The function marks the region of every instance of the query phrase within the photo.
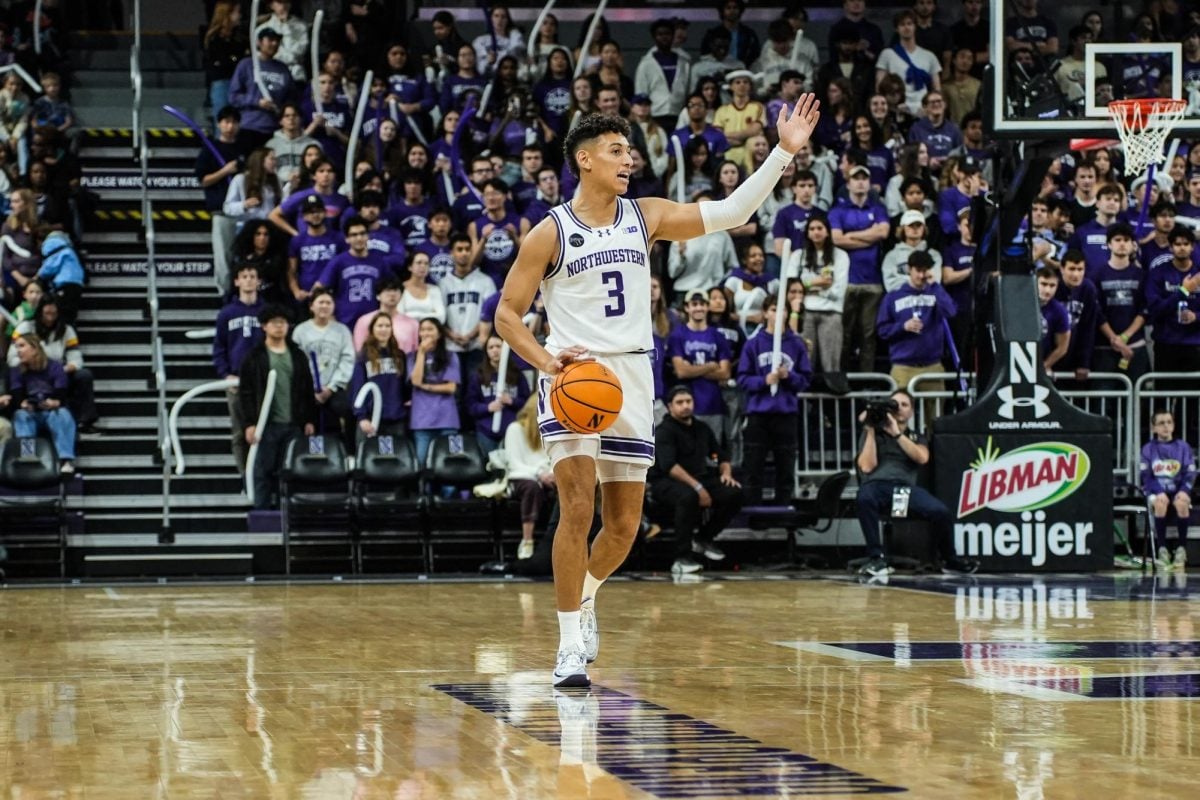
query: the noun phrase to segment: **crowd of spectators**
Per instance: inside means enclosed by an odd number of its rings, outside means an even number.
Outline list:
[[[92,375],[85,366],[75,325],[85,282],[84,267],[76,251],[88,202],[73,144],[78,122],[67,97],[71,72],[64,39],[68,27],[91,19],[101,25],[111,9],[109,3],[96,3],[93,15],[52,2],[41,4],[41,25],[34,27],[34,2],[17,2],[0,12],[0,216],[0,333],[0,354],[6,361],[0,369],[0,440],[14,433],[25,438],[42,432],[54,441],[64,474],[73,473],[77,435],[97,432]],[[35,34],[40,36],[40,54],[34,44]]]
[[[649,27],[655,45],[643,54],[625,53],[602,17],[590,42],[564,43],[552,12],[537,31],[520,31],[503,5],[491,7],[490,32],[467,40],[448,11],[437,11],[428,30],[388,31],[378,2],[357,2],[313,32],[285,0],[270,0],[260,21],[242,21],[237,3],[217,2],[206,40],[219,162],[203,150],[196,166],[214,222],[219,291],[229,295],[214,349],[219,375],[234,375],[262,335],[256,320],[264,305],[280,306],[307,328],[323,421],[347,439],[373,435],[370,406],[350,408],[358,387],[372,381],[383,390],[382,428],[411,434],[422,450],[438,431],[474,431],[486,451],[505,439],[489,423],[498,408],[510,425],[528,396],[534,375],[516,362],[507,387],[495,388],[500,342],[491,336],[497,292],[525,237],[551,206],[570,201],[577,180],[563,164],[562,138],[584,112],[624,116],[631,121],[634,167],[628,197],[724,198],[763,162],[775,138],[773,120],[806,90],[822,98],[821,124],[759,212],[743,227],[652,249],[659,419],[667,413],[666,390],[678,383],[689,388],[695,419],[709,426],[745,482],[745,502],[788,501],[794,477],[779,469],[772,493],[762,483],[768,450],[776,463],[793,463],[797,447],[797,393],[812,387],[842,393],[850,372],[888,372],[900,383],[948,368],[949,339],[965,365],[973,363],[976,291],[987,280],[974,264],[972,201],[989,190],[1001,166],[978,113],[981,69],[994,58],[1061,54],[1052,26],[1032,24],[1038,0],[1020,0],[1006,25],[1005,53],[992,53],[981,0],[939,11],[935,0],[916,0],[889,20],[873,19],[863,0],[847,0],[825,43],[806,38],[807,12],[793,3],[763,28],[745,24],[740,0],[717,3],[712,27],[700,33],[682,19],[659,19]],[[1056,287],[1045,300],[1047,368],[1086,380],[1090,371],[1125,371],[1134,379],[1150,367],[1146,330],[1152,327],[1162,369],[1195,369],[1200,355],[1200,277],[1189,224],[1200,223],[1200,147],[1184,146],[1150,186],[1122,173],[1119,151],[1102,149],[1056,159],[1025,227],[1036,261]],[[785,367],[770,369],[770,334],[776,322],[785,327]],[[541,335],[546,322],[535,302],[528,323]],[[307,75],[311,47],[319,47],[320,75]],[[774,308],[779,280],[785,281],[786,307]],[[363,124],[354,131],[355,111],[365,93]],[[248,48],[256,48],[261,65],[256,82]],[[1148,190],[1150,215],[1139,222],[1140,203]],[[235,411],[235,441],[246,431]]]

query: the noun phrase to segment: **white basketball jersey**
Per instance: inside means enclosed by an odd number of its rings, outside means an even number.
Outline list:
[[[647,352],[653,351],[647,228],[636,201],[619,198],[613,224],[594,229],[582,223],[566,203],[552,208],[549,214],[557,228],[560,252],[542,280],[542,296],[550,327],[547,345],[553,351],[577,344],[600,354]]]

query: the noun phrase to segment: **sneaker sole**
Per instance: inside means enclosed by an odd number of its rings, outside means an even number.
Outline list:
[[[584,673],[579,673],[566,676],[560,679],[555,676],[556,678],[553,684],[555,688],[583,688],[590,687],[591,683],[590,678]]]

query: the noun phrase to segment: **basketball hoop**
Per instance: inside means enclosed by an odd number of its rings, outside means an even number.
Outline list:
[[[1149,166],[1162,163],[1165,157],[1164,148],[1165,141],[1171,130],[1183,116],[1188,104],[1185,99],[1147,98],[1111,101],[1108,105],[1109,112],[1124,148],[1126,174],[1130,175],[1141,172]]]

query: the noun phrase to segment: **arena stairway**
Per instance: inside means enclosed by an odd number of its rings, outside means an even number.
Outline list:
[[[84,186],[100,197],[92,217],[86,220],[82,248],[90,278],[77,325],[87,364],[94,374],[102,435],[82,439],[77,465],[85,490],[70,505],[84,512],[84,534],[71,537],[67,572],[77,575],[250,574],[254,544],[278,545],[278,537],[247,537],[246,503],[229,449],[228,415],[223,395],[207,395],[190,403],[181,424],[182,445],[187,457],[187,474],[171,478],[172,511],[168,530],[162,525],[163,492],[146,275],[146,253],[140,208],[141,180],[130,129],[129,41],[119,34],[84,35],[76,44],[82,66],[71,92],[83,127],[78,144]],[[144,115],[151,155],[149,178],[155,221],[160,320],[166,366],[168,406],[192,386],[213,379],[210,338],[191,338],[186,333],[211,328],[220,303],[212,275],[210,223],[192,167],[201,144],[195,135],[156,107],[165,101],[203,119],[204,80],[195,43],[165,34],[143,37]]]

